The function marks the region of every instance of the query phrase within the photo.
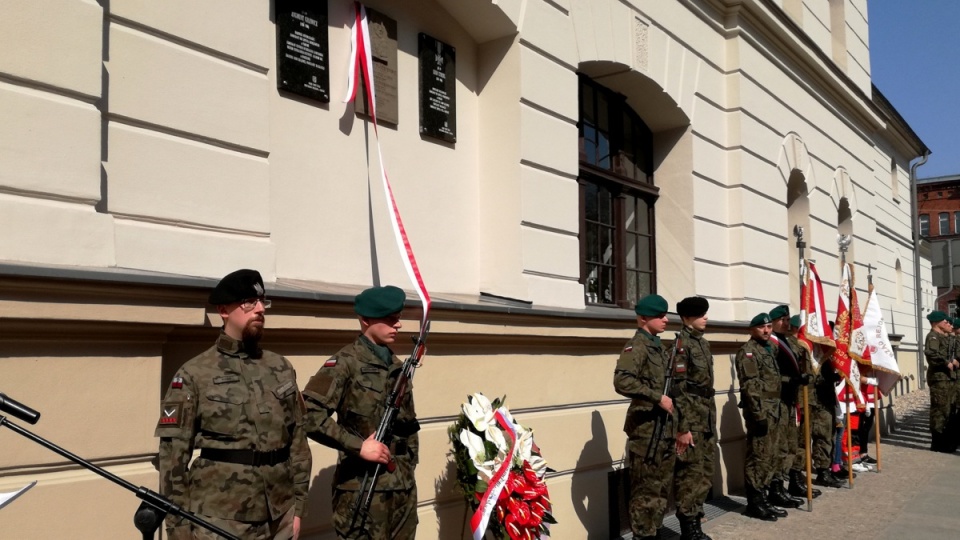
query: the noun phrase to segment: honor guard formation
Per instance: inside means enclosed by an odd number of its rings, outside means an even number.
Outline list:
[[[259,272],[241,269],[222,278],[208,297],[224,324],[214,346],[179,367],[164,395],[155,434],[159,439],[160,491],[180,507],[242,539],[297,539],[306,506],[312,466],[308,438],[339,452],[332,487],[332,522],[338,538],[413,539],[418,525],[415,473],[420,448],[412,382],[403,378],[403,362],[391,351],[400,330],[406,293],[394,286],[368,288],[354,298],[359,334],[323,364],[300,393],[292,364],[284,357],[259,347],[270,305]],[[657,539],[672,494],[683,540],[710,539],[702,530],[705,502],[712,488],[717,450],[717,416],[712,349],[705,337],[710,303],[703,297],[688,297],[675,304],[682,326],[671,342],[660,340],[668,324],[669,304],[654,293],[639,300],[635,307],[637,331],[620,352],[613,379],[616,392],[630,399],[625,421],[630,488],[629,512],[634,539]],[[809,484],[832,488],[842,487],[853,472],[844,468],[842,453],[844,378],[828,363],[819,364],[796,334],[801,321],[783,304],[750,320],[749,338],[736,353],[734,362],[746,435],[744,474],[748,517],[773,522],[788,517],[788,511],[821,494]],[[930,422],[934,451],[953,452],[960,442],[957,426],[960,401],[960,349],[954,329],[960,330],[960,322],[936,310],[927,317],[932,326],[925,343],[931,399]],[[876,462],[865,451],[872,420],[872,404],[859,410],[857,472],[870,471]],[[167,517],[167,539],[217,538],[207,529],[177,517]],[[876,383],[867,372],[861,381],[865,388]]]

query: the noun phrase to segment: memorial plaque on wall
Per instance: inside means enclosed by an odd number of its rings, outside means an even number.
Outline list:
[[[279,89],[324,102],[329,102],[329,56],[327,0],[276,0],[275,16],[277,39],[277,85]]]
[[[420,104],[420,134],[440,139],[449,142],[456,142],[456,75],[455,48],[421,32],[419,36]]]
[[[397,25],[396,21],[381,13],[367,7],[366,9],[371,46],[371,54],[373,62],[374,82],[374,89],[376,100],[377,121],[398,125],[398,113]],[[367,99],[364,85],[360,85],[355,103],[355,111],[369,116],[366,105]]]

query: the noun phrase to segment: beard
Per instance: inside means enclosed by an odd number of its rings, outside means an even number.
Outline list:
[[[242,331],[242,340],[251,350],[256,348],[257,345],[262,337],[265,319],[261,317],[249,320]]]

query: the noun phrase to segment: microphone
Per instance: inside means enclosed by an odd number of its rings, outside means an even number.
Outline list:
[[[32,425],[37,423],[40,417],[40,413],[31,408],[16,401],[10,398],[4,394],[0,392],[0,413],[7,413],[15,417]]]

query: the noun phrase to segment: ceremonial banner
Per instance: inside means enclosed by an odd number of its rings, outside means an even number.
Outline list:
[[[851,300],[855,298],[855,293],[850,293],[853,289],[850,268],[850,263],[843,265],[839,294],[837,313],[834,330],[834,335],[836,346],[833,357],[834,368],[844,377],[848,386],[854,394],[856,404],[862,405],[864,401],[860,393],[860,380],[859,368],[854,364],[858,361],[863,362],[863,358],[855,353],[851,356],[851,340],[854,330],[854,320],[859,314],[859,309],[854,303],[851,309]]]
[[[869,351],[874,376],[876,377],[878,388],[882,395],[887,395],[901,377],[896,357],[889,340],[883,317],[882,311],[876,293],[871,288],[863,317],[863,331]]]
[[[815,373],[819,372],[822,362],[831,360],[836,344],[830,332],[823,294],[822,284],[813,262],[805,261],[804,272],[806,278],[801,289],[801,305],[800,309],[801,325],[797,336],[803,346],[810,351],[812,368]]]

